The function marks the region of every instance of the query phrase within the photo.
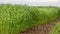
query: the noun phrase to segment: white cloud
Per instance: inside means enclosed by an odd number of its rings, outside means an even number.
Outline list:
[[[0,0],[0,3],[6,3],[17,4],[23,4],[34,5],[56,5],[60,6],[60,0]]]
[[[27,2],[53,2],[58,0],[24,0]]]

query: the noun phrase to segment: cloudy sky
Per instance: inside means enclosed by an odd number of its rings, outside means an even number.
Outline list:
[[[60,0],[0,0],[0,3],[4,3],[7,4],[5,3],[17,4],[24,4],[37,6],[37,5],[41,6],[39,5],[48,6],[60,6]]]

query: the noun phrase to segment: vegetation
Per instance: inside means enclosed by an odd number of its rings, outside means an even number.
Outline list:
[[[28,6],[18,5],[4,4],[0,4],[0,34],[17,34],[22,31],[24,31],[30,27],[32,27],[34,25],[47,23],[52,20],[58,17],[59,17],[60,13],[58,9],[60,8],[54,7],[43,7],[39,8],[41,7]]]
[[[51,34],[60,34],[60,22],[58,22],[54,27],[50,33]]]

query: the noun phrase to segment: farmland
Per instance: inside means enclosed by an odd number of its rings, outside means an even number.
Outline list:
[[[58,22],[54,27],[50,33],[51,34],[60,34],[60,22]]]
[[[19,34],[17,33],[25,31],[35,25],[38,25],[48,23],[48,22],[53,20],[59,17],[60,17],[60,8],[56,7],[46,7],[32,6],[21,5],[17,5],[5,4],[0,4],[0,34]]]

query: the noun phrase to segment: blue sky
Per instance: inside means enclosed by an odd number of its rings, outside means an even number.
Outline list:
[[[6,3],[15,4],[24,4],[37,6],[37,5],[42,6],[40,5],[47,6],[60,6],[60,0],[0,0],[0,3],[3,3],[8,4]]]

